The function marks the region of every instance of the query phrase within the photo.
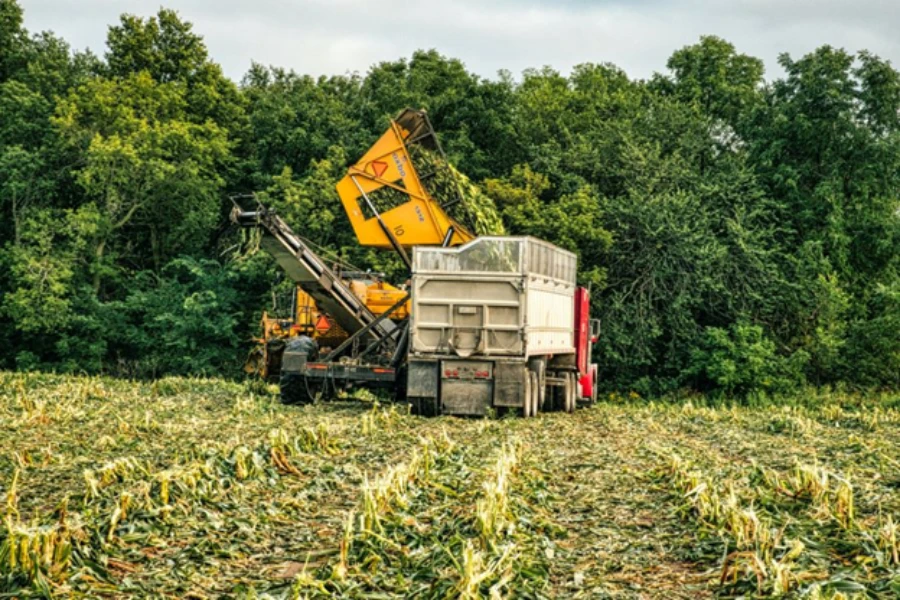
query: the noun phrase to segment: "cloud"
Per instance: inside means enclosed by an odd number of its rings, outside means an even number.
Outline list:
[[[194,23],[196,31],[204,36],[210,53],[230,77],[239,81],[253,61],[315,75],[364,72],[375,63],[409,56],[417,48],[435,48],[444,54],[462,59],[471,70],[491,78],[502,68],[518,73],[527,68],[548,65],[565,72],[582,62],[613,62],[635,77],[646,77],[665,69],[665,62],[675,49],[696,42],[701,35],[714,34],[733,42],[740,51],[765,59],[770,76],[779,73],[776,58],[782,51],[798,56],[826,43],[853,51],[867,49],[898,64],[900,60],[900,3],[893,0],[611,0],[422,0],[415,2],[396,0],[260,0],[250,3],[240,0],[169,0],[166,4]],[[29,30],[53,30],[77,48],[89,47],[102,55],[107,29],[123,11],[149,17],[158,7],[138,0],[80,0],[76,9],[62,0],[24,0],[25,20]]]

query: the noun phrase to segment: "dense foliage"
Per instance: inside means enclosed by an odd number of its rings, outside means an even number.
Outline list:
[[[606,386],[654,393],[687,387],[733,394],[775,393],[805,384],[896,387],[900,377],[900,72],[867,51],[856,54],[825,46],[801,58],[781,56],[782,78],[766,81],[761,60],[740,54],[728,42],[709,36],[672,54],[666,73],[636,81],[611,64],[580,64],[568,77],[547,68],[485,80],[432,50],[373,66],[366,74],[314,78],[255,64],[238,86],[225,77],[189,24],[167,9],[148,19],[125,16],[109,30],[105,57],[75,52],[51,33],[31,35],[22,28],[22,11],[15,0],[0,2],[0,366],[147,376],[168,373],[235,374],[261,310],[269,305],[278,270],[265,256],[234,253],[240,235],[228,226],[229,196],[258,191],[307,237],[360,265],[383,269],[391,257],[358,246],[345,222],[333,186],[349,162],[363,152],[398,111],[409,105],[427,109],[452,161],[496,201],[509,232],[534,234],[576,251],[604,331],[596,351]]]

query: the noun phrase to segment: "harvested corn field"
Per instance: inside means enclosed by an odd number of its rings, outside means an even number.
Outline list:
[[[107,379],[0,373],[0,597],[152,596],[178,598],[249,597],[479,597],[692,598],[725,596],[896,597],[900,592],[900,411],[890,398],[820,397],[801,406],[762,409],[663,404],[613,398],[572,415],[554,412],[535,419],[426,419],[408,415],[402,407],[355,400],[303,407],[283,407],[266,387],[213,380],[171,379],[139,384]]]

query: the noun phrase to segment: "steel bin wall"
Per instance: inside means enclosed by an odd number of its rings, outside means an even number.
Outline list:
[[[415,248],[413,257],[411,351],[418,356],[499,357],[528,357],[537,355],[574,353],[574,301],[577,260],[574,254],[537,239],[526,237],[490,237],[479,238],[457,248]]]
[[[529,276],[525,297],[527,310],[525,331],[527,338],[528,355],[543,354],[560,354],[574,352],[575,345],[574,328],[574,285],[546,279],[539,276]]]

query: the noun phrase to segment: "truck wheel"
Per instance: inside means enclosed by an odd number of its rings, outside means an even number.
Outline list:
[[[305,392],[309,402],[329,401],[334,399],[337,391],[333,388],[333,384],[329,385],[329,382],[326,380],[319,383],[315,383],[307,377],[305,380]]]
[[[541,395],[540,388],[540,381],[539,374],[535,372],[531,372],[531,393],[530,397],[531,405],[531,416],[535,417],[539,414],[540,406],[540,399]]]
[[[407,395],[408,372],[407,367],[403,367],[398,371],[394,391],[394,400],[399,404],[404,404],[408,402]]]
[[[564,386],[554,385],[549,387],[546,392],[547,397],[546,402],[546,412],[555,411],[560,411],[564,409],[565,390]],[[554,371],[549,376],[556,378],[562,377],[565,375]]]
[[[304,375],[295,373],[288,373],[282,372],[279,381],[281,403],[288,405],[307,404],[322,401],[326,401],[332,399],[333,395],[333,391],[328,389],[328,385],[327,381],[319,383],[312,381]]]
[[[409,397],[408,399],[411,405],[413,413],[419,416],[428,417],[433,417],[438,416],[439,412],[436,398],[426,397]]]
[[[548,412],[550,408],[547,401],[546,388],[547,390],[546,381],[546,370],[544,364],[541,362],[541,368],[537,376],[536,412]]]
[[[280,400],[282,404],[289,405],[304,404],[310,401],[306,388],[305,376],[299,374],[282,372],[279,382],[280,394]]]
[[[568,399],[567,400],[566,412],[571,413],[575,411],[577,404],[577,400],[579,393],[579,384],[577,376],[575,373],[569,373],[568,376],[570,382]]]
[[[532,390],[532,373],[526,370],[523,389],[523,416],[527,418],[532,416],[532,404],[531,400]]]
[[[527,369],[537,377],[533,381],[536,400],[534,413],[550,411],[551,407],[547,404],[546,391],[546,383],[547,361],[543,358],[531,358],[527,364]]]

